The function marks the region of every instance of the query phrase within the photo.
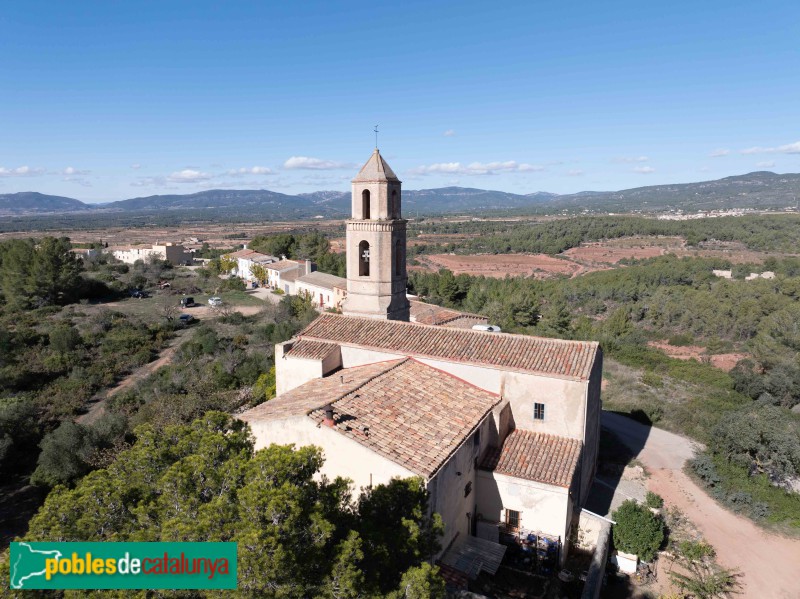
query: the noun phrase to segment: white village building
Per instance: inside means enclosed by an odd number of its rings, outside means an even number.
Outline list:
[[[193,262],[193,253],[187,250],[183,245],[168,242],[163,244],[122,246],[109,247],[105,250],[112,254],[116,259],[128,264],[133,264],[139,260],[146,262],[153,259],[168,261],[174,265],[191,265]]]
[[[376,149],[352,183],[352,218],[347,221],[347,297],[342,306],[343,314],[323,314],[293,339],[276,345],[277,397],[242,414],[254,433],[257,449],[272,443],[321,446],[325,454],[324,475],[349,477],[357,489],[387,482],[393,477],[421,476],[429,491],[431,509],[442,515],[446,527],[442,544],[446,555],[477,542],[489,542],[541,533],[566,543],[571,522],[585,501],[596,470],[600,427],[602,354],[597,342],[560,340],[447,327],[448,318],[429,314],[425,306],[411,306],[406,296],[406,222],[401,215],[401,183]]]

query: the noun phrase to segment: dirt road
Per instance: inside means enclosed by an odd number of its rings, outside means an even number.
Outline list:
[[[601,424],[616,434],[624,444],[636,452],[651,474],[647,487],[662,496],[667,505],[675,505],[681,509],[716,550],[719,563],[725,567],[737,569],[743,574],[741,598],[797,599],[800,595],[800,540],[787,538],[764,531],[748,520],[721,507],[689,478],[682,470],[683,464],[693,453],[694,443],[686,438],[655,428],[650,428],[622,416],[604,411]]]

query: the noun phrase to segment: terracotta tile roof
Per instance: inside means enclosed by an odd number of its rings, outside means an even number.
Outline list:
[[[242,249],[235,252],[226,255],[227,257],[232,258],[245,258],[250,257],[260,253],[253,250],[247,249]]]
[[[280,261],[269,264],[265,266],[266,269],[281,272],[298,268],[300,264],[299,262],[292,260],[280,260]]]
[[[331,290],[337,287],[346,289],[347,282],[344,278],[329,274],[317,271],[315,271],[296,279],[300,282]]]
[[[404,322],[326,314],[319,317],[297,336],[301,338],[334,342],[343,345],[356,346],[414,356],[421,356],[453,361],[579,380],[588,380],[594,362],[599,351],[598,342],[559,340],[522,335],[477,331]]]
[[[488,318],[484,316],[480,315],[457,311],[432,304],[428,304],[420,301],[410,300],[410,314],[413,321],[423,324],[438,325],[443,325],[454,320],[464,317],[478,319],[484,322],[488,322]]]
[[[499,401],[499,396],[481,389],[439,370],[412,359],[404,359],[342,397],[324,402],[333,404],[335,430],[377,453],[419,475],[429,478],[437,471]],[[324,419],[324,409],[317,409],[309,415],[320,424]],[[332,376],[337,379],[348,368]],[[323,395],[316,391],[315,396],[323,400]]]
[[[502,448],[490,447],[481,460],[480,468],[515,477],[565,487],[570,487],[581,454],[582,444],[579,440],[541,433],[515,429],[505,439]]]
[[[325,378],[315,379],[275,398],[259,405],[242,414],[238,417],[247,422],[253,422],[265,420],[275,420],[293,416],[303,416],[349,393],[374,377],[399,364],[401,360],[382,362],[341,370]]]
[[[296,358],[302,358],[318,360],[324,359],[333,351],[339,348],[337,344],[308,340],[299,340],[293,344],[291,348],[284,354]]]

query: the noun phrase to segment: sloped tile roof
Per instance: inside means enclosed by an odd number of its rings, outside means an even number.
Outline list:
[[[506,438],[501,448],[491,447],[487,450],[480,463],[480,468],[515,477],[565,487],[570,486],[577,467],[583,444],[578,440],[541,433],[515,429]]]
[[[484,316],[470,313],[462,312],[423,302],[410,300],[410,314],[412,319],[417,323],[434,325],[443,325],[463,317],[478,319],[488,323],[488,318]]]
[[[439,370],[412,359],[405,359],[340,398],[327,402],[334,406],[334,429],[373,451],[419,475],[429,478],[437,471],[499,401],[499,396],[481,389]],[[309,415],[320,424],[326,415],[321,407]],[[336,379],[345,370],[333,375]]]
[[[333,351],[340,347],[336,344],[309,340],[302,339],[293,344],[291,348],[287,351],[285,355],[295,358],[302,358],[320,360],[325,358]]]
[[[280,260],[280,261],[265,265],[266,270],[271,270],[281,272],[298,268],[300,264],[299,262],[292,260]]]
[[[253,422],[271,420],[278,420],[293,416],[303,416],[351,392],[361,386],[366,382],[398,364],[402,360],[392,360],[342,370],[325,378],[314,379],[300,386],[273,399],[263,403],[241,414],[239,418],[247,422]]]
[[[346,289],[347,281],[345,278],[340,277],[326,273],[315,271],[298,278],[297,281],[327,289],[332,290],[336,287]]]
[[[226,255],[227,257],[232,258],[243,258],[252,257],[256,255],[262,255],[258,252],[253,250],[247,249],[242,249],[235,252]]]
[[[297,336],[301,338],[319,340],[414,356],[427,357],[558,377],[584,381],[588,379],[599,349],[597,342],[560,340],[529,336],[451,328],[413,323],[328,314],[319,317]]]

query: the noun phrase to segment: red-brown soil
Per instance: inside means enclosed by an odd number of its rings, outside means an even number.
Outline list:
[[[524,254],[453,255],[447,254],[435,254],[417,257],[419,261],[435,271],[441,268],[447,268],[455,274],[464,274],[501,278],[508,276],[533,276],[537,278],[544,278],[555,275],[562,275],[573,276],[581,270],[581,266],[570,261],[543,254],[528,255]]]
[[[684,360],[694,359],[698,361],[702,361],[706,359],[714,366],[727,372],[731,370],[739,360],[746,358],[749,354],[736,352],[728,353],[714,354],[710,355],[705,353],[705,348],[698,346],[675,346],[663,341],[659,342],[655,341],[651,341],[647,345],[661,350],[671,357]]]

